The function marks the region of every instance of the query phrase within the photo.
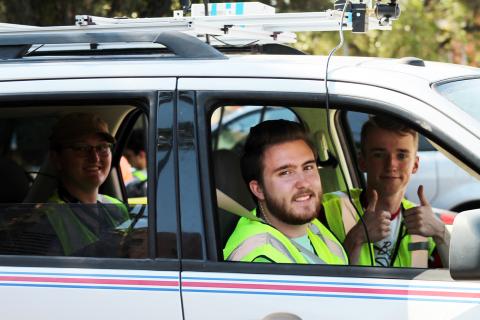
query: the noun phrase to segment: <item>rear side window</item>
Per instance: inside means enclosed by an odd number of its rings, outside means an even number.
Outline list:
[[[211,123],[213,140],[212,143],[214,149],[231,149],[240,153],[247,136],[248,136],[250,128],[261,122],[268,120],[282,119],[294,121],[299,121],[296,115],[289,108],[274,106],[225,106],[216,110],[212,116],[212,121]]]
[[[125,146],[130,137],[116,136],[126,114],[135,110],[133,106],[120,107],[116,113],[107,108],[70,106],[66,108],[42,107],[27,108],[4,108],[0,117],[0,255],[30,255],[141,258],[147,257],[147,218],[146,183],[141,193],[130,195],[125,191],[132,182],[124,179],[122,173],[134,174],[133,165],[123,168],[120,164]],[[78,113],[95,115],[107,125],[111,138],[106,138],[104,134],[83,135],[61,140],[71,134],[68,127],[61,129],[64,136],[52,141],[52,133],[58,122],[66,116]],[[147,131],[145,118],[140,117],[128,132],[138,131],[143,134]],[[86,190],[97,190],[95,198],[87,203],[83,197]],[[89,125],[86,121],[79,130]]]

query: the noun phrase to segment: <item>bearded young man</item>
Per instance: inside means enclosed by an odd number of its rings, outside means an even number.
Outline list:
[[[263,122],[252,128],[246,142],[241,162],[242,175],[257,203],[257,208],[251,212],[260,219],[256,220],[241,217],[224,250],[224,258],[231,261],[318,264],[333,264],[344,265],[349,263],[342,246],[329,230],[318,221],[316,217],[321,207],[322,197],[322,186],[316,163],[316,155],[315,150],[304,129],[300,124],[284,120],[273,120]]]

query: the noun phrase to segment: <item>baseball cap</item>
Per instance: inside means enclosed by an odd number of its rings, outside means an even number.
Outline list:
[[[115,139],[109,132],[108,125],[105,121],[95,114],[91,113],[83,113],[77,112],[75,113],[71,113],[63,117],[53,126],[50,138],[50,148],[55,149],[60,148],[70,143],[75,142],[91,134],[96,134],[110,143],[114,143]]]

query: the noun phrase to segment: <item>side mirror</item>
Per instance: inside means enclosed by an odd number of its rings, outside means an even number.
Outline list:
[[[455,217],[451,238],[449,254],[449,266],[451,277],[454,279],[480,279],[480,209],[475,209],[462,212]]]

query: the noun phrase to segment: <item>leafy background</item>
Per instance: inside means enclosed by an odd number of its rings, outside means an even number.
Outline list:
[[[398,0],[403,12],[399,20],[394,23],[393,32],[372,31],[367,34],[358,34],[346,33],[346,44],[339,54],[349,55],[395,57],[415,56],[423,59],[458,63],[476,66],[480,66],[480,32],[480,0]],[[122,16],[131,17],[159,17],[172,15],[172,10],[181,8],[180,0],[17,0],[0,0],[0,22],[42,26],[59,25],[72,25],[76,14],[86,14],[110,17]],[[339,39],[338,32],[320,33],[299,33],[299,41],[295,46],[304,51],[317,54],[326,54],[335,46]],[[262,0],[263,3],[275,6],[278,12],[318,11],[332,8],[332,2],[328,0]],[[202,1],[192,1],[197,4]]]

